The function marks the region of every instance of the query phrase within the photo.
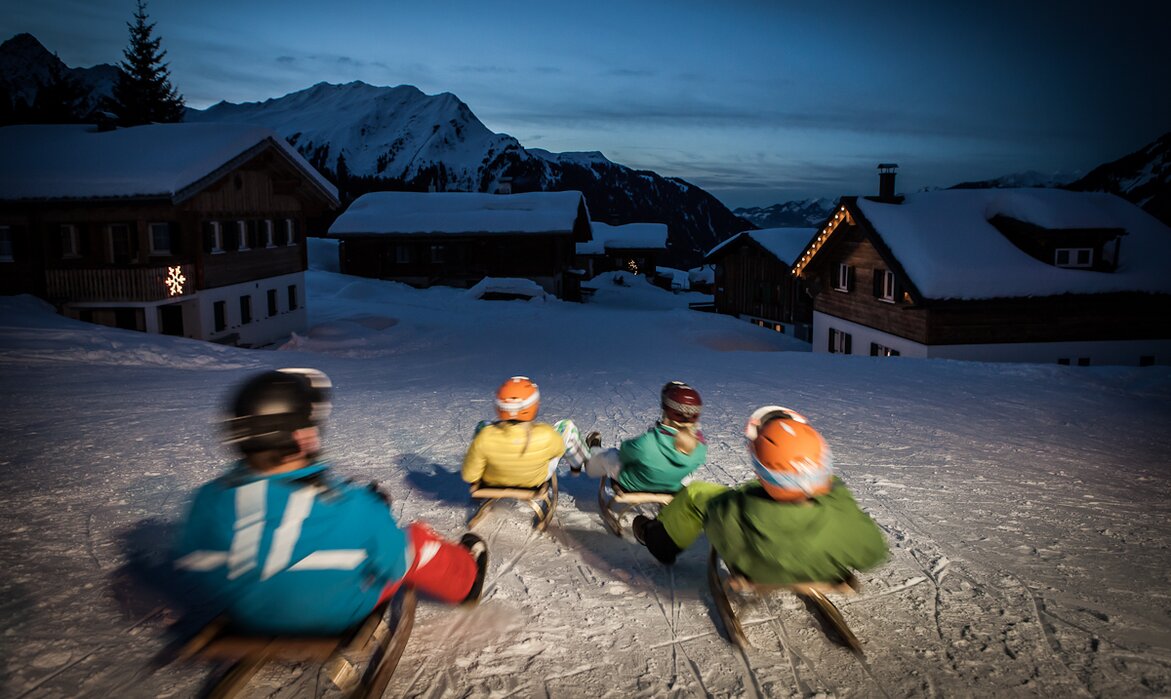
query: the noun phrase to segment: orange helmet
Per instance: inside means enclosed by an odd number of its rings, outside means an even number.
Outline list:
[[[496,393],[496,401],[497,413],[500,419],[505,420],[531,421],[536,417],[539,407],[540,396],[537,384],[527,377],[521,376],[513,376],[503,383]]]
[[[827,493],[832,489],[833,475],[833,459],[831,450],[819,433],[809,425],[805,417],[791,410],[778,406],[766,406],[755,411],[746,425],[745,434],[757,477],[772,498],[779,501],[794,501]]]

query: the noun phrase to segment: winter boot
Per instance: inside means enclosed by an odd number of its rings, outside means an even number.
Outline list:
[[[467,549],[477,564],[477,573],[469,592],[461,604],[465,606],[474,606],[479,602],[486,575],[488,560],[487,544],[477,535],[469,532],[463,535],[460,540],[460,545]]]
[[[588,466],[589,458],[595,448],[600,448],[601,444],[601,437],[599,432],[594,431],[587,434],[586,441],[587,453],[585,462],[580,466],[576,468],[571,468],[572,475],[580,475],[584,468]]]
[[[664,526],[656,519],[649,518],[643,515],[637,515],[632,522],[632,530],[637,541],[646,547],[655,558],[666,565],[672,565],[681,551],[666,531]]]

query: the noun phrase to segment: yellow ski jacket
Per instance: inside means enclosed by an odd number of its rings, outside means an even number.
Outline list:
[[[553,427],[545,423],[533,422],[502,421],[488,424],[477,433],[466,454],[462,468],[462,479],[469,483],[481,482],[489,486],[535,488],[549,479],[549,463],[564,453],[565,447],[562,437]]]

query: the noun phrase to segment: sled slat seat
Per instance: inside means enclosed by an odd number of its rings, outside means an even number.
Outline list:
[[[223,698],[235,696],[244,690],[250,680],[262,666],[272,661],[291,662],[311,662],[321,664],[334,684],[352,698],[380,696],[398,664],[412,630],[416,603],[416,592],[407,587],[393,598],[392,603],[380,605],[354,629],[335,636],[243,635],[232,629],[228,617],[222,616],[212,620],[176,650],[173,657],[179,660],[221,663],[227,667],[208,692],[209,697]],[[365,671],[361,672],[355,667],[356,657],[368,660]]]
[[[468,523],[469,528],[476,526],[499,500],[513,500],[527,503],[535,512],[533,527],[543,532],[547,526],[556,507],[558,495],[558,490],[556,474],[553,474],[548,481],[535,488],[501,487],[483,484],[479,482],[472,484],[470,494],[473,499],[481,501]]]
[[[622,520],[629,512],[643,506],[652,506],[656,511],[671,502],[674,497],[674,493],[663,493],[632,491],[625,490],[612,477],[606,476],[600,479],[598,496],[599,510],[605,526],[616,536],[622,537]]]
[[[860,584],[852,574],[842,581],[810,582],[783,584],[754,583],[737,571],[729,568],[713,547],[710,552],[707,576],[711,592],[718,612],[730,641],[744,649],[751,647],[728,593],[732,591],[742,595],[757,595],[764,596],[777,591],[787,591],[808,602],[848,648],[861,657],[863,653],[861,644],[838,609],[826,594],[853,595],[860,589]]]

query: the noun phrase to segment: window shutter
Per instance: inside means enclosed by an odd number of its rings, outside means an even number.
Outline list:
[[[832,354],[835,350],[835,337],[837,331],[831,328],[828,335],[828,351]]]
[[[78,224],[78,254],[83,257],[89,257],[91,248],[90,239],[90,233],[86,225]]]
[[[852,291],[855,286],[855,279],[856,271],[854,266],[847,266],[847,282],[846,287],[847,291]]]
[[[172,255],[182,255],[184,251],[183,238],[181,227],[177,222],[171,222],[167,224],[170,241],[170,251]]]
[[[843,333],[844,342],[843,353],[846,354],[852,354],[851,341],[851,335],[847,333]]]
[[[871,342],[870,345],[870,356],[878,356],[878,347],[877,343]]]
[[[883,269],[874,269],[872,276],[872,294],[874,297],[881,298],[882,294],[883,276]]]
[[[894,295],[894,301],[897,303],[901,303],[905,292],[905,288],[897,276],[895,276],[893,285]]]

